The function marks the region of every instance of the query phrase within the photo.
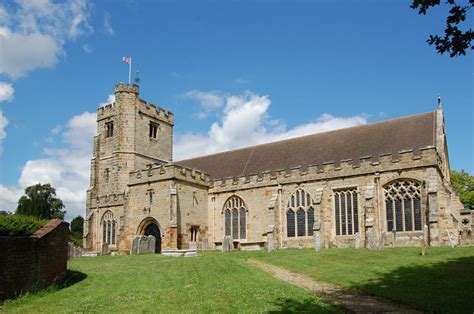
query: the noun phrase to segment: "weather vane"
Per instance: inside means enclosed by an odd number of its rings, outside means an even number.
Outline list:
[[[139,85],[140,81],[139,72],[137,69],[135,79],[135,84],[138,85]]]

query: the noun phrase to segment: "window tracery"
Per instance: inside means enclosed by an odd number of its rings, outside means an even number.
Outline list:
[[[422,230],[422,219],[421,196],[421,183],[417,181],[408,179],[394,181],[388,184],[384,188],[387,230],[390,231],[394,230],[403,232],[404,231]]]
[[[228,236],[232,236],[232,239],[246,239],[246,223],[247,211],[246,206],[244,202],[239,196],[233,196],[228,199],[224,205],[224,213],[225,235]]]
[[[102,225],[103,229],[103,243],[115,245],[116,231],[116,221],[115,221],[113,213],[110,211],[104,212]]]
[[[288,201],[286,215],[287,233],[287,237],[298,237],[309,236],[313,235],[314,215],[314,208],[312,207],[310,194],[302,189],[297,189],[290,197]]]

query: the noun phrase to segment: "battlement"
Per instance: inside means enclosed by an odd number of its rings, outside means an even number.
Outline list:
[[[115,93],[124,92],[133,93],[137,95],[139,94],[139,86],[136,84],[131,84],[119,83],[115,85]]]
[[[155,105],[151,103],[149,103],[142,99],[139,99],[138,102],[139,112],[141,113],[162,121],[166,122],[172,125],[173,125],[174,121],[174,115],[173,113]]]
[[[317,180],[346,177],[391,171],[395,171],[417,167],[432,166],[438,166],[438,160],[436,148],[432,146],[420,149],[416,154],[413,150],[406,150],[400,151],[396,154],[382,154],[375,158],[372,156],[364,156],[355,161],[351,159],[342,160],[337,163],[333,161],[321,163],[323,165],[303,165],[286,169],[280,169],[272,171],[266,171],[245,176],[223,178],[215,180],[211,182],[211,188],[217,191],[244,189],[272,185]]]
[[[194,169],[184,167],[174,164],[168,164],[164,165],[154,163],[156,164],[150,164],[146,169],[138,170],[129,173],[129,185],[134,185],[146,183],[171,179],[175,179],[193,183],[201,185],[209,186],[211,182],[209,175],[201,171]]]
[[[97,109],[97,120],[100,120],[111,116],[115,114],[116,112],[116,108],[115,103],[110,103]]]

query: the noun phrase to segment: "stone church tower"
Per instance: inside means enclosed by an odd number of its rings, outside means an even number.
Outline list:
[[[115,86],[115,102],[97,110],[97,134],[94,138],[90,185],[87,195],[84,235],[84,248],[90,252],[114,252],[129,254],[136,235],[153,235],[156,239],[155,253],[165,249],[221,249],[229,240],[236,250],[254,250],[266,247],[283,248],[318,247],[367,247],[419,245],[421,241],[433,246],[460,243],[473,243],[471,214],[465,210],[450,182],[450,170],[444,117],[440,100],[436,110],[410,116],[270,143],[179,161],[172,159],[173,114],[139,98],[139,86],[120,83]]]
[[[111,226],[105,228],[106,238],[117,239],[113,241],[116,246],[120,248],[123,229],[117,226],[123,226],[126,215],[125,201],[127,197],[129,180],[129,173],[137,169],[142,169],[151,164],[165,164],[172,161],[172,144],[173,114],[139,99],[139,89],[138,85],[116,84],[115,89],[115,103],[99,108],[97,112],[97,134],[94,138],[93,155],[91,162],[90,188],[87,195],[87,209],[88,223],[86,227],[88,231],[101,229],[98,219],[93,215],[101,212],[100,207],[112,211],[114,219],[110,221]],[[93,237],[87,237],[87,248],[100,242],[99,232],[95,232]]]

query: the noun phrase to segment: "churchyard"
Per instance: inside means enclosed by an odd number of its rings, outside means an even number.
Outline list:
[[[380,297],[414,309],[431,312],[441,312],[472,313],[474,309],[474,286],[472,280],[474,276],[474,247],[442,248],[429,248],[427,255],[421,257],[419,248],[407,248],[389,248],[382,250],[328,249],[317,252],[309,249],[248,252],[211,252],[201,253],[196,257],[168,257],[155,254],[128,256],[106,256],[77,258],[70,261],[68,275],[64,287],[53,287],[6,302],[0,306],[0,312],[13,313],[96,312],[196,312],[340,312],[344,310],[301,288],[276,279],[270,274],[252,265],[252,261],[263,262],[306,275],[319,281],[335,284],[349,290]]]

